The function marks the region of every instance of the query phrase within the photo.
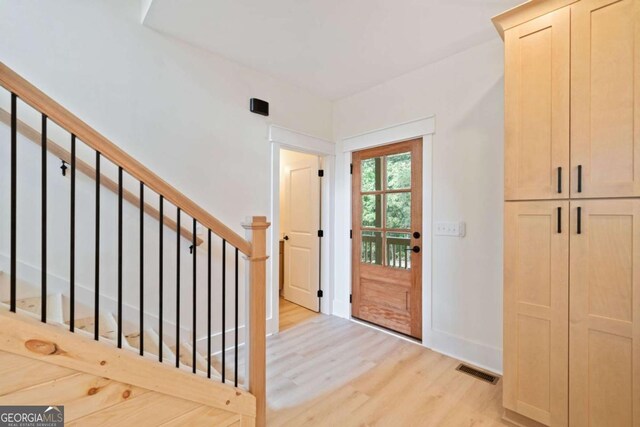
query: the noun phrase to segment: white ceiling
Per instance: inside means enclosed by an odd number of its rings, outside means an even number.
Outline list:
[[[522,2],[524,0],[152,0],[143,20],[144,24],[154,29],[299,86],[330,99],[337,99],[360,91],[498,36],[490,21],[491,17]]]

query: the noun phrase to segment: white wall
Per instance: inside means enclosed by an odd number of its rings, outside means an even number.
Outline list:
[[[97,129],[235,230],[243,233],[239,223],[247,216],[269,213],[269,160],[268,125],[272,123],[338,142],[337,153],[341,153],[341,138],[435,114],[437,122],[433,151],[433,220],[466,220],[467,236],[463,239],[440,237],[433,238],[433,331],[428,331],[435,349],[501,371],[502,267],[502,157],[503,133],[502,45],[499,38],[332,104],[300,89],[152,31],[139,23],[141,3],[128,0],[61,0],[50,2],[0,0],[0,59]],[[334,307],[348,313],[349,282],[339,279],[346,266],[340,236],[336,236],[336,291]],[[49,242],[60,253],[51,260],[53,272],[65,276],[64,210],[52,214],[52,226],[61,238]],[[38,231],[23,229],[19,248],[30,265],[38,266]],[[247,103],[252,96],[270,101],[272,114],[267,118],[249,113]],[[8,209],[0,208],[0,254],[8,253]],[[136,262],[126,264],[131,287],[125,297],[135,306]],[[20,213],[21,223],[38,225],[39,208]],[[105,229],[105,259],[114,259],[114,235]],[[87,254],[79,278],[90,288],[92,265]],[[128,237],[137,234],[135,209],[127,207]],[[185,248],[184,303],[189,304],[189,259]],[[37,174],[37,150],[24,151],[24,162]],[[22,206],[39,206],[36,176],[31,183],[33,197],[22,202]],[[148,251],[152,255],[157,237],[150,223]],[[88,199],[92,194],[90,181],[79,188]],[[9,134],[0,126],[0,146],[5,146]],[[8,170],[0,167],[0,184],[7,184]],[[344,184],[338,172],[336,189],[338,201]],[[113,271],[106,271],[104,281],[113,286]],[[105,195],[107,207],[113,211],[115,198]],[[336,205],[336,223],[349,220],[338,215],[342,208]],[[5,165],[9,151],[1,150],[0,164]],[[174,273],[167,270],[167,288],[171,288]],[[346,168],[341,156],[337,156],[336,169]],[[0,194],[0,203],[8,202],[6,187]],[[63,195],[57,203],[54,208],[67,205]],[[3,93],[0,101],[6,109],[8,97]],[[69,138],[63,132],[53,131],[58,138]],[[155,300],[151,293],[147,306],[152,308]],[[50,184],[64,189],[61,179]],[[50,169],[59,165],[52,158]],[[29,119],[37,127],[38,117]],[[149,282],[157,280],[149,271]],[[83,232],[90,235],[92,225]]]
[[[332,132],[332,103],[303,90],[155,32],[139,24],[141,3],[129,0],[103,0],[99,1],[61,0],[54,2],[0,0],[0,60],[15,70],[239,233],[245,234],[240,225],[248,215],[268,215],[270,176],[268,126],[273,123],[330,139]],[[19,247],[22,272],[39,265],[39,180],[39,159],[37,150],[29,142],[20,140],[21,164],[20,236]],[[67,223],[68,185],[57,172],[58,160],[50,158],[50,167],[55,175],[50,181],[50,272],[65,280],[68,260]],[[92,289],[93,264],[90,251],[93,238],[92,183],[79,183],[79,196],[87,196],[79,205],[78,219],[83,222],[78,284]],[[137,305],[137,210],[128,205],[125,209],[125,300]],[[105,207],[114,215],[103,223],[103,252],[105,268],[103,281],[105,296],[114,296],[115,218],[115,197],[104,192]],[[1,167],[3,190],[0,194],[0,254],[8,255],[8,129],[0,126]],[[147,228],[148,282],[152,287],[157,281],[157,228],[150,220]],[[190,270],[189,243],[183,243],[183,303],[190,306]],[[267,118],[250,113],[248,109],[251,96],[270,101],[271,116]],[[168,294],[165,306],[169,317],[173,311],[174,267],[167,265],[165,276]],[[21,106],[21,118],[39,128],[39,118]],[[52,128],[52,138],[68,148],[68,134]],[[167,231],[167,261],[175,254],[175,236]],[[154,310],[158,297],[150,290],[146,307]],[[8,108],[8,95],[0,89],[2,108]],[[93,164],[93,157],[81,151],[83,158]],[[204,313],[204,300],[199,300],[199,313]],[[203,267],[206,259],[202,253],[197,262]],[[182,324],[189,324],[188,310]],[[106,167],[106,172],[113,176],[114,170]],[[190,218],[183,218],[190,228]],[[201,326],[198,337],[206,330]]]
[[[432,115],[436,115],[436,130],[433,141],[433,222],[451,220],[467,222],[467,235],[463,238],[433,236],[432,311],[432,331],[425,331],[425,339],[434,349],[500,372],[502,367],[502,222],[503,178],[503,45],[496,34],[496,39],[389,81],[363,92],[335,102],[334,107],[334,136],[338,143],[337,152],[343,152],[341,139]],[[336,247],[336,291],[334,307],[348,308],[348,281],[340,280],[348,269],[347,257]],[[337,201],[345,188],[344,182],[337,182]],[[337,171],[349,166],[342,162],[343,156],[338,156]],[[337,206],[336,221],[349,221],[339,215],[344,208]],[[336,236],[336,242],[342,241],[341,236]]]

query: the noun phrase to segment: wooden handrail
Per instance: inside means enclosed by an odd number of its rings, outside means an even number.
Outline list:
[[[123,168],[126,172],[152,190],[161,195],[168,201],[174,205],[235,247],[244,254],[250,257],[252,253],[252,245],[220,221],[132,157],[102,135],[45,94],[0,61],[0,85],[9,91],[15,94],[23,101],[63,128],[116,165]]]
[[[31,127],[21,120],[17,120],[17,131],[25,137],[37,145],[41,147],[41,133]],[[51,140],[47,138],[47,150],[55,156],[68,163],[71,163],[71,154],[66,150]],[[91,179],[95,180],[96,174],[96,170],[89,164],[79,159],[76,159],[76,169]],[[114,181],[103,174],[100,174],[100,183],[109,190],[116,194],[118,193],[118,184]],[[129,202],[133,205],[138,206],[140,201],[137,195],[125,189],[123,191],[123,199]],[[160,213],[156,208],[145,202],[144,207],[144,212],[156,220],[160,220]],[[0,107],[0,122],[10,126],[11,124],[11,114]],[[177,227],[176,221],[165,215],[164,218],[164,225],[170,229],[176,231]],[[189,241],[192,241],[193,235],[191,231],[185,227],[181,227],[180,234]],[[203,244],[203,239],[196,236],[196,245]]]

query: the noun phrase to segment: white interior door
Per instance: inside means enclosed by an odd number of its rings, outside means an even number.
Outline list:
[[[285,172],[285,214],[286,218],[283,230],[285,242],[284,289],[284,298],[290,301],[315,311],[319,311],[319,302],[317,294],[319,287],[319,242],[318,233],[320,222],[320,178],[318,177],[319,161],[318,157],[305,156],[304,160],[300,160],[292,164]]]

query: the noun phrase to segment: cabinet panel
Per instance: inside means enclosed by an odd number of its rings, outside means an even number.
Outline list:
[[[569,156],[570,30],[570,10],[566,8],[548,14],[511,29],[505,32],[505,199],[511,200],[567,198],[569,188],[568,181]]]
[[[571,131],[572,197],[621,197],[640,196],[640,139],[638,113],[640,90],[637,85],[640,68],[637,41],[639,37],[639,2],[635,0],[583,0],[572,6],[571,87]],[[581,189],[578,185],[581,166]]]
[[[622,199],[608,200],[571,201],[572,227],[571,231],[570,288],[570,418],[572,426],[611,426],[628,427],[640,425],[640,200]]]
[[[504,407],[547,425],[567,426],[568,386],[568,310],[569,216],[569,201],[540,201],[536,202],[505,202],[505,254],[504,301],[505,307],[504,332]]]

